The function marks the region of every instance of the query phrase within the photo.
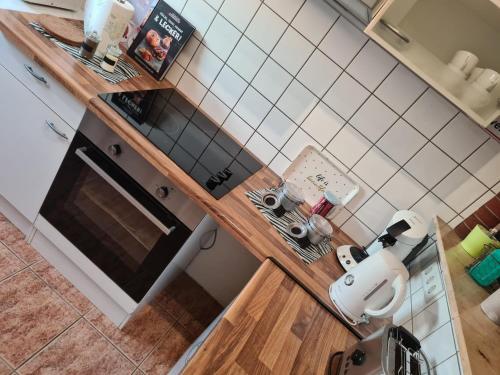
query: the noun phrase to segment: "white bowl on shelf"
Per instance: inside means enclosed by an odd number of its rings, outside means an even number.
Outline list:
[[[460,96],[461,100],[472,109],[476,111],[484,108],[490,104],[492,100],[492,94],[483,87],[482,87],[476,82],[472,82],[466,86]]]

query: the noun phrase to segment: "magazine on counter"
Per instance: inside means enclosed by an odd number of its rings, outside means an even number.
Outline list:
[[[127,54],[143,66],[152,76],[158,80],[162,80],[175,59],[196,29],[177,12],[164,1],[160,0],[153,10],[135,39],[128,50]]]

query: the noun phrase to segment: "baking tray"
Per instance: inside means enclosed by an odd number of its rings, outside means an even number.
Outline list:
[[[354,181],[341,171],[328,159],[312,146],[306,146],[285,171],[282,176],[283,180],[289,181],[301,187],[303,191],[305,201],[312,206],[318,202],[323,195],[323,191],[331,191],[341,201],[344,206],[359,192],[359,186]]]

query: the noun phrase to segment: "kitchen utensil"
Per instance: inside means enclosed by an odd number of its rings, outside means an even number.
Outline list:
[[[266,192],[262,197],[262,203],[265,207],[270,209],[274,212],[277,217],[279,217],[283,216],[286,211],[283,208],[278,197],[278,194],[274,192]]]
[[[427,229],[428,225],[421,216],[414,212],[406,210],[396,211],[386,228],[375,241],[372,242],[365,250],[352,245],[340,246],[337,250],[337,257],[343,268],[347,271],[351,269],[358,263],[381,250],[386,248],[393,253],[407,266],[418,254],[428,241]]]
[[[480,307],[490,320],[494,322],[495,324],[500,325],[500,289],[498,289],[481,303]]]
[[[382,249],[358,264],[330,285],[329,291],[330,299],[348,322],[352,325],[356,325],[360,323],[368,323],[370,317],[381,318],[390,317],[397,311],[404,301],[409,273],[398,257],[386,249]]]
[[[332,235],[333,229],[330,223],[326,219],[319,215],[313,214],[308,220],[306,224],[307,230],[307,236],[312,244],[318,244],[323,241],[330,239]]]
[[[310,245],[310,241],[308,237],[308,232],[306,224],[298,223],[292,223],[287,226],[287,232],[291,237],[295,239],[301,248],[305,248]]]
[[[494,238],[491,238],[487,229],[481,225],[477,224],[473,229],[461,242],[462,247],[468,254],[474,258],[480,257],[485,249],[485,246],[490,245],[494,243]]]
[[[116,65],[121,54],[121,51],[117,44],[118,43],[112,42],[107,49],[106,53],[102,60],[100,65],[102,69],[103,69],[108,72],[113,73]]]
[[[93,31],[93,32],[86,36],[84,41],[82,42],[80,50],[80,55],[84,58],[89,60],[93,57],[100,40],[98,35],[96,31]]]
[[[474,82],[482,89],[488,92],[491,92],[497,85],[500,81],[500,74],[495,71],[491,69],[483,69],[483,70],[477,77]]]
[[[479,58],[471,52],[463,50],[458,50],[455,54],[451,60],[448,64],[448,66],[453,67],[460,71],[464,73],[465,76],[468,76],[476,66],[479,61]]]
[[[495,249],[490,253],[482,260],[478,263],[471,267],[468,271],[469,275],[480,285],[484,287],[488,287],[495,282],[500,278],[500,249]]]
[[[50,34],[59,40],[65,43],[69,44],[73,46],[80,46],[84,39],[83,27],[82,26],[81,21],[70,20],[54,16],[48,15],[38,15],[38,23]]]
[[[296,209],[300,204],[304,203],[304,197],[301,188],[295,184],[291,182],[287,181],[283,181],[283,182],[279,188],[278,195],[279,200],[282,206],[285,211],[292,211]]]
[[[322,198],[325,191],[329,191],[336,196],[344,207],[359,191],[359,186],[354,181],[341,171],[327,158],[312,146],[306,146],[285,171],[282,179],[294,183],[302,188],[305,202],[311,206],[315,204]]]
[[[348,348],[343,352],[335,353],[331,361],[330,374],[337,375],[412,375],[430,374],[430,368],[429,363],[421,348],[420,341],[403,327],[390,324],[377,331]]]

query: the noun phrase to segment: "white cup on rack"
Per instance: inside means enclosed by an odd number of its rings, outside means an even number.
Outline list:
[[[471,52],[463,50],[458,50],[455,54],[451,60],[447,65],[454,70],[457,70],[463,73],[467,77],[468,77],[479,61],[479,58]]]
[[[468,79],[469,82],[474,82],[485,69],[484,68],[476,67],[472,70],[472,71]]]
[[[493,91],[493,90],[497,85],[500,81],[500,74],[497,72],[491,69],[483,69],[483,71],[479,74],[477,76],[474,81],[478,86],[489,92]]]

